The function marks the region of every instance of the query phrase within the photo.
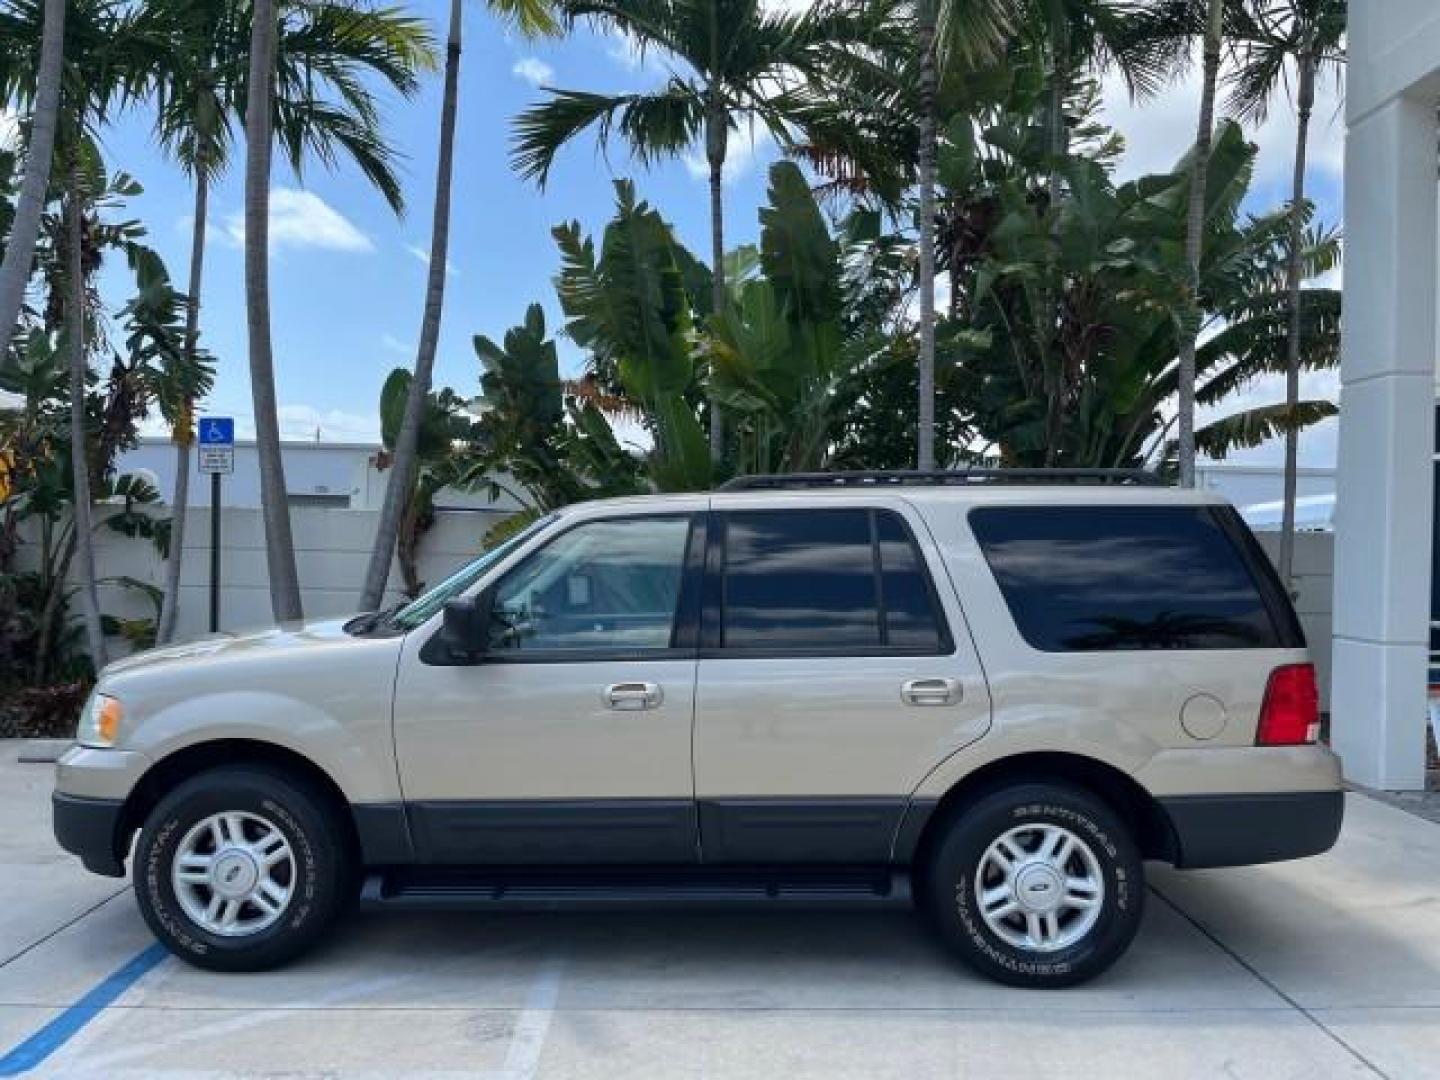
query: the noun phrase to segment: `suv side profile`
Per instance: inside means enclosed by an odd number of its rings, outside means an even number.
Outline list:
[[[94,872],[122,877],[128,856],[142,913],[158,938],[183,959],[218,970],[274,967],[311,945],[356,896],[377,906],[548,909],[591,904],[912,905],[923,908],[945,943],[985,976],[1020,986],[1065,986],[1096,976],[1125,952],[1142,918],[1145,859],[1191,868],[1257,863],[1322,853],[1336,841],[1344,809],[1339,759],[1318,743],[1317,687],[1297,618],[1273,569],[1234,509],[1210,494],[1147,484],[1145,474],[976,472],[744,478],[712,493],[596,501],[559,510],[469,564],[417,600],[391,611],[157,649],[107,666],[84,712],[78,743],[59,760],[54,805],[56,838]]]

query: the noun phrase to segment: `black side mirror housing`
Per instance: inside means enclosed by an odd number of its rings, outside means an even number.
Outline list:
[[[461,661],[473,661],[488,652],[494,595],[492,590],[486,589],[472,597],[464,597],[448,601],[443,608],[442,639],[452,658]]]

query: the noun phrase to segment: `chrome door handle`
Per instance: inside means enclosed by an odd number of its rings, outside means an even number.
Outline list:
[[[612,709],[626,711],[644,710],[658,707],[663,702],[663,691],[658,684],[651,682],[626,682],[608,685],[602,693],[602,698],[606,706]]]
[[[901,698],[904,703],[915,706],[944,706],[956,704],[962,699],[962,688],[960,680],[952,678],[925,678],[906,681],[901,688]]]

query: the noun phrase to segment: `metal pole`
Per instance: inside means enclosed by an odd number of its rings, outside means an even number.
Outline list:
[[[211,515],[210,541],[211,545],[210,566],[209,630],[213,633],[219,631],[220,587],[220,535],[221,529],[220,476],[219,472],[212,472],[210,477],[211,481],[210,505]]]

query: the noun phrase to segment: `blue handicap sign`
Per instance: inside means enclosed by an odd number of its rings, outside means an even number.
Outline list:
[[[204,446],[234,446],[234,419],[229,417],[205,417],[199,421],[199,442]]]

